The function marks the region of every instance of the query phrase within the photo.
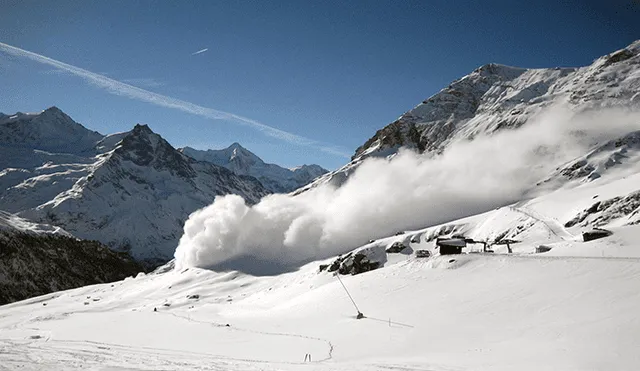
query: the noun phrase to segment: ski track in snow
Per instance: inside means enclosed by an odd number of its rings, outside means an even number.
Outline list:
[[[160,313],[162,314],[166,314],[189,321],[189,322],[205,324],[217,327],[223,328],[227,328],[231,331],[239,331],[248,333],[272,336],[279,336],[297,338],[323,342],[327,345],[328,348],[326,357],[317,361],[312,362],[323,362],[332,359],[333,347],[332,343],[328,340],[320,338],[309,336],[297,334],[287,333],[278,333],[274,332],[260,331],[252,330],[244,328],[240,328],[233,326],[228,327],[224,324],[213,322],[196,320],[189,317],[182,316],[177,314],[167,312],[169,313]],[[288,364],[300,364],[297,362],[282,362]]]
[[[547,278],[545,282],[554,282],[563,287],[558,293],[551,295],[560,298],[565,297],[560,292],[580,288],[593,277],[600,277],[600,274],[607,272],[602,278],[611,281],[618,272],[637,281],[639,271],[640,258],[626,257],[568,257],[537,255],[472,254],[453,257],[418,259],[411,257],[376,271],[362,275],[346,278],[347,286],[354,291],[355,298],[363,307],[367,319],[352,322],[348,320],[344,324],[347,328],[334,334],[340,339],[337,343],[340,355],[337,363],[333,356],[333,344],[337,344],[332,336],[312,336],[289,331],[278,332],[247,327],[247,323],[236,319],[230,319],[235,324],[228,328],[225,323],[226,317],[211,317],[218,320],[203,320],[201,316],[211,312],[195,312],[187,315],[186,308],[177,306],[176,299],[169,298],[176,306],[154,313],[148,308],[157,304],[159,298],[167,297],[163,294],[156,295],[154,299],[150,297],[145,301],[141,296],[140,300],[148,306],[139,307],[137,312],[131,312],[123,307],[119,308],[125,312],[118,312],[105,293],[109,290],[108,285],[101,285],[80,289],[76,292],[70,291],[56,296],[50,295],[44,300],[35,300],[17,307],[20,317],[0,319],[5,323],[0,328],[0,369],[49,370],[85,369],[98,370],[208,370],[299,370],[302,366],[306,370],[394,370],[400,371],[423,370],[453,371],[462,370],[493,370],[485,365],[477,368],[451,364],[440,365],[441,359],[437,359],[435,365],[425,364],[424,360],[414,365],[412,356],[407,356],[405,365],[400,359],[390,359],[388,363],[379,362],[374,353],[359,361],[343,358],[354,350],[353,345],[347,351],[339,348],[345,346],[345,333],[360,327],[361,334],[353,333],[356,340],[368,344],[366,338],[370,335],[379,337],[380,332],[387,328],[386,314],[395,316],[392,322],[396,332],[389,332],[390,336],[399,336],[401,340],[406,335],[424,333],[423,338],[427,348],[434,346],[432,339],[446,335],[432,332],[439,329],[438,325],[430,331],[429,323],[435,318],[429,318],[424,322],[416,322],[416,318],[407,318],[390,310],[400,310],[400,313],[406,312],[405,304],[400,303],[384,308],[372,306],[366,296],[375,295],[383,302],[392,301],[396,297],[406,297],[409,303],[424,294],[424,290],[431,291],[434,287],[422,285],[431,282],[448,282],[443,280],[462,282],[468,282],[464,277],[471,278],[470,284],[482,276],[492,280],[487,285],[510,277],[513,282],[505,281],[506,286],[501,290],[488,291],[484,294],[476,293],[479,297],[469,296],[476,288],[464,294],[452,291],[448,294],[441,292],[433,292],[434,297],[426,296],[426,308],[429,317],[436,315],[431,313],[434,309],[438,311],[437,307],[427,310],[435,303],[442,305],[448,301],[447,297],[460,295],[460,308],[471,307],[451,316],[463,319],[466,313],[478,313],[478,309],[474,309],[474,302],[487,293],[494,292],[496,296],[480,304],[479,308],[500,306],[505,305],[509,306],[508,301],[524,300],[525,305],[533,306],[533,318],[547,314],[552,318],[557,318],[557,314],[569,309],[575,299],[568,297],[559,302],[547,299],[531,302],[523,295],[537,285],[522,286],[529,282],[531,273],[537,274],[547,269],[554,278]],[[130,318],[134,322],[125,322],[123,326],[136,326],[136,319],[151,321],[157,326],[166,327],[160,324],[168,324],[168,329],[157,328],[158,334],[153,336],[170,337],[172,329],[183,328],[186,333],[192,332],[199,325],[210,326],[221,333],[213,333],[213,339],[221,336],[233,342],[237,342],[237,346],[243,347],[244,342],[251,340],[255,346],[265,347],[274,346],[273,351],[280,352],[288,350],[277,348],[289,344],[288,342],[269,340],[279,338],[317,342],[323,343],[326,358],[309,363],[304,363],[301,358],[297,361],[277,360],[267,360],[250,357],[251,349],[245,351],[246,357],[227,356],[223,353],[215,355],[216,345],[211,343],[212,351],[190,350],[172,348],[170,341],[168,347],[160,346],[151,346],[132,340],[133,344],[125,344],[129,341],[124,334],[118,341],[92,340],[84,336],[101,336],[96,329],[87,329],[81,339],[59,338],[68,336],[65,324],[84,319],[93,322],[111,318],[111,313],[120,313],[125,317],[117,317],[116,323],[122,319]],[[116,286],[113,293],[116,300],[127,300],[124,298],[117,298],[120,292],[129,292],[137,287],[147,287],[155,292],[167,283],[185,277],[181,274],[174,274],[174,280],[169,282],[165,276],[154,276],[131,281],[123,283],[119,292]],[[537,324],[528,324],[524,331],[530,336],[538,336],[539,331],[555,338],[563,339],[565,330],[552,326],[545,330],[538,330]],[[326,277],[326,283],[333,283],[332,290],[327,292],[333,296],[315,296],[316,300],[332,302],[344,296],[342,289],[331,277]],[[313,302],[310,307],[304,306],[298,309],[290,308],[294,312],[286,311],[285,317],[278,317],[278,311],[274,316],[274,323],[264,323],[269,328],[279,327],[278,323],[288,322],[287,316],[300,310],[305,311],[314,307]],[[101,295],[103,300],[94,305],[104,305],[104,307],[88,308],[81,303],[88,294]],[[323,313],[323,309],[319,308],[319,313],[310,313],[309,323],[320,320],[334,322],[341,320],[333,315],[327,318]],[[607,284],[594,282],[598,286],[594,292],[577,298],[588,303],[599,303],[603,300],[598,299],[594,302],[593,293],[599,292]],[[468,321],[463,320],[459,328],[450,330],[454,333],[447,335],[463,336],[465,328],[470,325]],[[462,356],[471,351],[480,352],[492,352],[491,348],[479,343],[476,350],[460,350]],[[316,335],[317,330],[298,327],[294,324],[284,328],[290,330],[299,329]],[[280,289],[290,290],[296,283],[290,278],[282,280],[286,283]],[[499,318],[511,316],[516,313],[499,312],[486,318]],[[269,283],[256,289],[259,296],[267,287],[274,287],[274,281],[268,281]],[[489,272],[493,272],[497,269],[509,269],[495,277],[485,276]],[[385,288],[372,292],[377,285],[386,282]],[[78,310],[59,314],[59,310],[71,310],[74,304]],[[349,304],[345,299],[337,304],[349,308]],[[510,275],[504,276],[508,273],[522,272],[522,277]],[[210,302],[198,302],[192,304],[208,306]],[[584,309],[580,309],[577,316],[585,316]],[[570,277],[578,281],[566,281],[563,277]],[[596,268],[596,276],[591,276],[592,268]],[[326,285],[319,286],[318,290],[330,288]],[[415,298],[405,296],[415,291]],[[537,297],[546,298],[545,294],[538,293]],[[240,336],[223,335],[236,332]],[[289,353],[298,354],[297,350],[291,349]],[[314,274],[312,280],[323,276]],[[603,312],[605,316],[616,312]],[[485,336],[496,337],[490,332]],[[627,284],[625,290],[633,286],[631,281],[631,286]],[[272,318],[270,313],[263,318]],[[574,371],[581,368],[566,368]],[[49,302],[48,306],[41,306],[45,302]],[[618,310],[625,307],[613,306]],[[240,309],[247,308],[240,303]],[[326,326],[336,326],[329,322]],[[511,331],[507,325],[507,335]],[[451,286],[462,289],[464,286]],[[369,279],[378,277],[374,282]],[[399,296],[394,296],[396,292],[400,292]],[[342,309],[335,313],[344,313]],[[454,335],[461,330],[462,334]],[[47,326],[52,320],[54,324]],[[580,295],[580,290],[574,293]],[[22,334],[20,339],[16,334]],[[191,272],[194,277],[198,274]],[[307,273],[302,276],[310,277]],[[192,288],[185,288],[186,292]],[[498,333],[502,330],[495,329]],[[179,296],[183,296],[181,291]],[[561,308],[559,313],[557,308]]]
[[[564,228],[564,226],[555,219],[553,218],[546,217],[535,211],[521,206],[510,206],[509,209],[513,211],[521,213],[541,223],[546,226],[551,233],[557,237],[563,240],[573,240],[575,237]]]

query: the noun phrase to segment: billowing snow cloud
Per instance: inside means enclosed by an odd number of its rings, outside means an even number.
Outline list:
[[[371,239],[390,235],[399,230],[424,227],[484,211],[522,198],[524,193],[535,188],[535,184],[557,166],[585,153],[588,148],[640,128],[640,116],[611,111],[577,116],[566,110],[554,109],[539,116],[535,121],[517,130],[504,131],[492,136],[478,136],[474,141],[463,141],[453,144],[441,155],[436,157],[422,156],[410,151],[402,151],[392,159],[370,158],[361,165],[342,187],[322,186],[294,197],[287,195],[271,195],[264,198],[256,205],[248,206],[241,197],[233,195],[217,197],[212,205],[193,213],[185,224],[184,233],[175,254],[178,267],[215,267],[219,264],[234,270],[234,262],[245,258],[286,267],[294,267],[310,260],[324,258],[351,250]]]

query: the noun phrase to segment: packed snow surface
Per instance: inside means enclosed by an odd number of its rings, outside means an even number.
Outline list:
[[[316,262],[303,267],[298,271],[275,276],[258,277],[235,272],[216,272],[194,268],[136,277],[117,283],[92,286],[49,295],[0,307],[0,368],[32,370],[69,369],[114,370],[168,370],[183,369],[246,370],[510,370],[633,370],[640,366],[640,322],[637,315],[640,305],[640,259],[628,257],[564,257],[540,255],[473,254],[419,259],[404,255],[376,271],[341,278],[366,318],[355,320],[356,311],[337,278],[328,273],[318,273]],[[632,246],[621,240],[620,249],[637,250],[639,245]],[[640,231],[636,225],[633,234],[636,239]],[[311,353],[311,363],[303,361]]]

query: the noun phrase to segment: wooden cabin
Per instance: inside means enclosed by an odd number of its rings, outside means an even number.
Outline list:
[[[462,248],[466,247],[466,242],[465,238],[455,237],[449,238],[436,238],[436,246],[439,250],[440,255],[445,255],[462,254]]]

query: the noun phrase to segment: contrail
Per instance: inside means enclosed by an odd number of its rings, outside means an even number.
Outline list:
[[[191,54],[191,55],[195,55],[203,53],[209,50],[207,49],[209,48],[205,48],[203,49],[202,49]]]
[[[271,137],[297,145],[314,148],[329,154],[348,158],[349,154],[344,149],[281,130],[248,118],[231,113],[202,106],[186,101],[156,93],[131,85],[116,80],[57,60],[0,42],[0,51],[12,55],[29,59],[39,63],[48,65],[75,75],[96,86],[104,89],[112,94],[122,96],[163,107],[170,108],[214,120],[225,120],[252,127]]]

